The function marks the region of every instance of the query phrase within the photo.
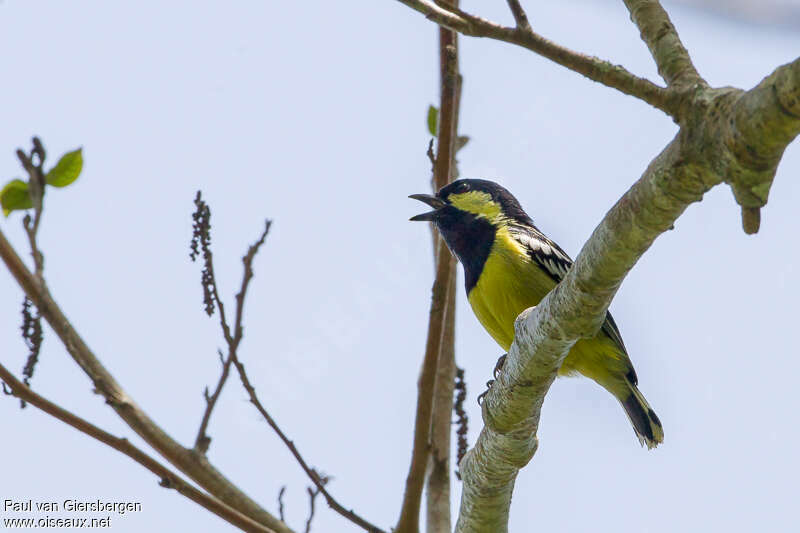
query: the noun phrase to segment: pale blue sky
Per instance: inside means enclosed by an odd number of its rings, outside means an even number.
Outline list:
[[[276,223],[255,265],[241,354],[267,407],[313,465],[335,477],[329,488],[342,502],[387,529],[395,523],[408,465],[418,369],[424,345],[432,270],[428,229],[406,221],[420,207],[406,195],[428,190],[425,111],[437,98],[436,27],[394,0],[334,2],[96,2],[3,2],[0,6],[0,95],[0,177],[21,176],[13,150],[40,134],[52,157],[83,145],[85,172],[75,186],[49,194],[41,236],[50,288],[85,339],[139,404],[180,442],[192,444],[203,406],[201,391],[218,377],[219,324],[202,313],[199,267],[188,262],[192,200],[199,187],[212,207],[213,240],[220,287],[230,302],[241,277],[240,257],[268,216]],[[739,209],[726,186],[717,188],[658,240],[627,278],[612,307],[648,399],[664,423],[666,442],[656,451],[641,450],[620,407],[604,390],[583,379],[558,380],[544,404],[538,453],[519,477],[511,510],[511,530],[633,532],[786,530],[796,522],[796,385],[800,364],[794,336],[799,295],[796,205],[800,202],[800,147],[787,149],[757,236],[747,237],[740,229]],[[674,124],[660,112],[508,44],[462,39],[462,132],[473,139],[459,155],[462,176],[495,179],[513,191],[540,227],[574,256],[607,210],[676,132]],[[111,519],[115,531],[232,531],[230,526],[169,490],[132,461],[30,408],[20,412],[14,400],[0,398],[3,427],[0,499],[62,500],[72,498],[140,501],[143,512]],[[211,461],[269,510],[277,513],[276,494],[285,483],[288,522],[301,531],[307,512],[306,479],[284,447],[252,409],[237,381],[230,381],[211,423]],[[678,6],[670,12],[699,69],[711,84],[751,87],[777,66],[800,55],[800,33],[724,20]],[[656,81],[655,68],[621,2],[527,2],[535,29],[562,44],[612,60]],[[33,385],[38,391],[116,434],[141,442],[101,400],[49,330]],[[473,317],[459,288],[457,357],[468,378],[471,443],[481,425],[475,400],[501,352]],[[0,333],[4,365],[20,370],[27,354],[18,334],[21,292],[8,275],[0,275]],[[354,531],[319,500],[315,531]],[[510,23],[505,2],[464,3],[484,16]],[[0,222],[20,251],[26,250],[18,214]]]

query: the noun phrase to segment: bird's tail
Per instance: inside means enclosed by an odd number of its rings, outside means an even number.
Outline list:
[[[649,450],[663,442],[664,435],[662,426],[659,419],[635,384],[627,380],[628,390],[618,397],[626,413],[641,444],[646,445]]]

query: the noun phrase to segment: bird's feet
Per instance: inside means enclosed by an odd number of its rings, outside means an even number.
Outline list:
[[[507,354],[502,354],[504,355],[501,355],[496,364],[494,368],[493,375],[494,378],[497,379],[499,374],[503,367],[505,363],[507,358]]]
[[[488,380],[486,384],[487,389],[477,397],[477,401],[479,406],[481,405],[485,397],[489,392],[495,380]]]
[[[494,382],[497,378],[505,363],[508,354],[503,354],[498,360],[494,368],[493,373],[493,377],[496,379],[490,380],[486,383],[487,390],[480,394],[477,398],[478,404],[481,405],[485,397],[489,392]]]

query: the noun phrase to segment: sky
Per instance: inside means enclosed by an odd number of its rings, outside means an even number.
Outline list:
[[[202,391],[219,377],[216,349],[224,346],[217,320],[203,314],[199,266],[188,260],[193,195],[201,189],[212,210],[212,236],[219,287],[230,308],[241,279],[241,257],[269,217],[275,223],[255,263],[240,354],[263,402],[311,464],[334,478],[328,488],[342,503],[387,530],[396,522],[410,456],[417,378],[424,348],[432,275],[431,242],[427,227],[407,222],[420,206],[407,195],[429,191],[426,108],[438,98],[437,29],[422,16],[393,0],[334,2],[25,2],[0,2],[0,124],[0,173],[5,180],[23,176],[13,151],[39,134],[53,164],[58,154],[83,146],[85,170],[74,186],[48,193],[40,237],[50,291],[85,340],[138,404],[179,442],[193,444],[204,406]],[[800,197],[800,144],[787,148],[756,236],[745,236],[731,190],[719,185],[655,242],[624,282],[611,307],[635,365],[642,390],[665,426],[665,443],[653,452],[641,449],[619,404],[588,379],[558,379],[544,402],[537,455],[518,477],[510,514],[510,530],[632,532],[787,530],[796,520],[797,375],[796,304],[800,297],[796,210]],[[462,176],[494,179],[512,191],[543,231],[574,256],[600,220],[677,131],[670,119],[648,105],[587,80],[525,50],[483,39],[462,39],[461,67],[464,78],[460,132],[472,139],[458,156]],[[172,530],[233,531],[231,526],[173,492],[131,460],[14,399],[0,397],[2,470],[0,500],[58,501],[69,499],[140,502],[143,511],[111,517],[114,531]],[[267,509],[277,514],[277,493],[286,485],[286,519],[295,530],[304,529],[309,481],[233,379],[227,385],[210,425],[210,461]],[[685,45],[710,85],[748,88],[799,54],[800,32],[666,4]],[[566,46],[622,64],[637,74],[659,80],[651,59],[621,2],[527,2],[534,29]],[[112,433],[147,447],[92,391],[91,385],[47,327],[34,389]],[[480,327],[459,289],[457,316],[457,362],[466,369],[471,443],[482,425],[476,399],[502,351]],[[0,331],[2,364],[20,371],[27,355],[19,333],[22,293],[9,275],[0,273]],[[355,528],[319,501],[314,531],[351,531]],[[465,9],[511,24],[504,2],[465,2]],[[27,252],[19,214],[11,214],[0,226],[22,255]],[[0,513],[0,518],[41,516]]]

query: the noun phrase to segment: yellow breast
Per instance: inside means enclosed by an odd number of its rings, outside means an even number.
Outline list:
[[[546,294],[556,285],[555,281],[533,263],[524,247],[514,239],[505,228],[500,228],[497,232],[489,255],[477,283],[468,294],[468,299],[478,319],[492,337],[507,351],[514,339],[514,320],[526,308],[537,305]]]

